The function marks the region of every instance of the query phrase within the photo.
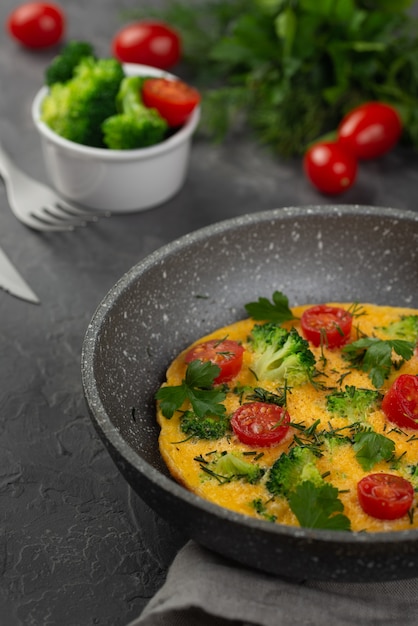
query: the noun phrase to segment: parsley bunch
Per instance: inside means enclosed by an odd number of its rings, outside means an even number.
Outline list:
[[[406,138],[418,148],[418,22],[407,14],[413,0],[281,0],[204,0],[197,5],[184,0],[170,3],[166,9],[147,9],[146,16],[152,15],[166,21],[180,32],[183,43],[183,58],[192,74],[188,77],[203,93],[203,120],[209,133],[220,140],[232,129],[242,127],[242,121],[253,130],[259,140],[273,147],[281,156],[301,155],[309,143],[335,128],[348,110],[367,100],[385,101],[396,107],[402,115]],[[144,17],[144,10],[129,11],[129,17]]]

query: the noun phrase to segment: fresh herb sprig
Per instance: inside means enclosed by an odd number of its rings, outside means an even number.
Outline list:
[[[377,389],[381,388],[385,380],[389,375],[392,369],[397,363],[393,361],[392,352],[394,352],[403,360],[408,360],[412,357],[415,347],[414,343],[403,340],[384,340],[373,337],[364,337],[343,347],[342,350],[343,357],[350,362],[351,367],[368,373],[373,384]]]
[[[338,496],[338,489],[328,483],[318,486],[310,481],[303,481],[289,497],[289,505],[302,527],[316,529],[339,530],[350,530],[350,519],[342,513],[344,507]]]
[[[281,291],[275,291],[272,295],[272,301],[265,297],[259,297],[258,301],[245,304],[245,308],[249,316],[256,321],[271,321],[276,323],[280,323],[296,319],[289,306],[289,302],[287,297]]]
[[[184,379],[180,385],[172,386],[164,386],[159,389],[154,397],[159,401],[161,411],[165,418],[170,419],[178,409],[180,409],[186,400],[189,400],[193,410],[197,416],[202,418],[209,415],[216,416],[223,416],[226,411],[225,407],[222,403],[227,394],[221,386],[214,387],[214,381],[220,372],[220,368],[216,365],[209,362],[198,361],[193,361],[188,365]]]
[[[389,438],[369,430],[357,432],[354,436],[354,441],[353,448],[356,454],[355,455],[363,470],[368,471],[372,469],[376,463],[383,460],[388,461],[393,458],[395,451],[395,443]]]
[[[369,100],[385,101],[397,107],[403,119],[404,138],[418,148],[418,52],[417,21],[407,13],[414,0],[237,0],[203,0],[197,10],[194,3],[184,0],[170,2],[166,8],[136,9],[125,15],[127,19],[155,16],[166,21],[181,33],[186,77],[201,90],[203,95],[203,109],[202,122],[206,131],[219,141],[232,131],[247,125],[261,142],[270,145],[279,155],[290,156],[302,154],[309,143],[336,128],[343,115],[354,106]]]
[[[282,390],[278,389],[279,394],[271,392],[260,387],[254,387],[251,392],[247,395],[246,400],[257,401],[270,404],[274,404],[282,407],[286,406],[287,393],[287,389],[285,386]]]

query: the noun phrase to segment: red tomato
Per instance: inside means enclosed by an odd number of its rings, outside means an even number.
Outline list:
[[[181,41],[179,35],[171,28],[162,22],[145,20],[133,23],[121,29],[114,37],[112,41],[112,53],[118,60],[124,63],[134,63],[143,64],[166,70],[172,67],[179,61],[181,54]]]
[[[336,195],[345,191],[351,187],[355,181],[357,173],[357,162],[351,153],[338,144],[333,142],[319,142],[308,149],[304,157],[304,167],[305,173],[312,184],[320,191],[325,194]]]
[[[361,507],[365,513],[378,519],[389,520],[397,519],[404,516],[412,506],[414,495],[414,490],[410,482],[403,478],[395,475],[384,473],[374,473],[366,476],[360,480],[357,486],[358,499]]]
[[[332,348],[341,346],[346,343],[350,336],[352,324],[352,314],[342,308],[323,305],[318,305],[309,308],[304,311],[301,318],[301,324],[303,336],[315,346],[323,345]]]
[[[403,374],[398,377],[384,396],[381,407],[387,419],[396,424],[402,428],[407,428],[418,429],[418,376],[407,374]]]
[[[393,148],[400,138],[402,131],[402,125],[400,117],[396,110],[389,105],[379,102],[368,102],[354,109],[345,116],[338,128],[338,143],[353,154],[358,159],[370,159],[381,156]]]
[[[185,362],[189,363],[196,360],[205,361],[209,361],[220,367],[221,371],[217,378],[213,381],[216,384],[227,382],[233,379],[239,372],[242,366],[244,348],[239,344],[232,340],[225,339],[223,340],[211,340],[197,345],[189,350],[185,357]]]
[[[254,446],[261,446],[265,447],[273,445],[281,441],[289,430],[290,417],[287,411],[278,405],[260,402],[254,402],[252,403],[244,404],[236,410],[231,420],[231,426],[234,432],[242,443]]]
[[[178,80],[170,80],[162,78],[152,78],[144,81],[142,92],[144,104],[148,107],[157,109],[161,116],[165,118],[171,128],[183,125],[191,113],[200,101],[200,96],[199,92],[182,81]]]
[[[55,4],[35,2],[23,4],[15,9],[9,16],[6,24],[9,34],[16,40],[23,45],[29,48],[44,48],[57,44],[63,36],[65,25],[65,17],[62,9]]]

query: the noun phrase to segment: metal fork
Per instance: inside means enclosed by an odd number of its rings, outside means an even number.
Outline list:
[[[44,231],[54,231],[71,230],[79,226],[85,226],[88,221],[98,221],[98,214],[72,204],[62,199],[59,195],[46,185],[30,177],[18,168],[0,145],[0,175],[4,181],[10,206],[16,217],[23,223],[33,229]]]

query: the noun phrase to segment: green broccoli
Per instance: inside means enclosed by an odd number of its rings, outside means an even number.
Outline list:
[[[346,385],[345,390],[335,390],[326,396],[326,406],[328,411],[340,417],[347,418],[352,422],[364,419],[369,412],[377,407],[383,396],[379,391],[370,389],[360,388],[353,386]]]
[[[143,104],[141,94],[144,77],[134,76],[125,77],[121,84],[117,97],[117,107],[119,112],[105,120],[102,126],[104,141],[108,148],[120,150],[133,149],[147,147],[159,143],[165,138],[168,128],[168,124],[156,109],[148,108]]]
[[[382,329],[387,333],[390,338],[405,340],[414,343],[418,341],[418,315],[405,315],[400,317],[400,319],[390,324]]]
[[[250,336],[250,348],[253,353],[252,370],[258,380],[269,380],[279,384],[285,384],[291,386],[300,385],[312,379],[315,369],[315,358],[309,347],[308,342],[293,328],[289,331],[273,322],[255,325]]]
[[[291,449],[289,453],[282,453],[272,466],[269,472],[266,484],[267,488],[272,494],[282,496],[289,498],[290,494],[295,491],[298,486],[304,482],[308,481],[319,487],[324,484],[324,480],[319,471],[316,465],[314,453],[307,447],[300,446],[296,446]]]
[[[211,416],[199,417],[192,411],[185,411],[181,417],[180,423],[180,427],[183,432],[188,435],[194,436],[200,439],[219,439],[223,437],[229,429],[230,421],[226,416]]]
[[[346,530],[350,530],[350,520],[341,513],[344,508],[338,496],[338,490],[330,483],[326,482],[316,466],[314,453],[307,447],[298,446],[292,448],[288,454],[284,453],[278,458],[271,468],[266,483],[267,488],[273,495],[284,496],[287,500],[301,527]]]
[[[94,51],[92,45],[86,42],[72,40],[68,42],[59,55],[57,55],[46,69],[45,74],[45,81],[48,86],[51,86],[56,83],[65,83],[73,77],[75,69],[83,57],[95,57]]]
[[[73,78],[65,83],[56,83],[52,85],[49,92],[43,101],[41,115],[42,121],[58,134],[67,139],[82,144],[95,147],[104,147],[101,126],[104,120],[117,112],[116,105],[116,98],[124,73],[121,63],[115,59],[95,59],[91,57],[84,57],[75,68]]]
[[[264,470],[258,465],[247,461],[233,453],[228,452],[224,452],[207,465],[201,464],[202,470],[222,483],[234,480],[242,479],[250,483],[257,483],[264,474]]]

